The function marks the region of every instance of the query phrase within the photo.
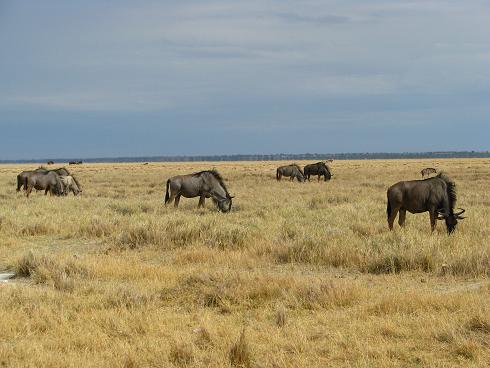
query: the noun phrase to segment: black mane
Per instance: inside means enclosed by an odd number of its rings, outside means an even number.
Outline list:
[[[457,197],[456,190],[456,186],[455,182],[444,173],[440,172],[436,177],[443,180],[446,184],[447,188],[447,192],[450,210],[452,211],[453,210],[456,203]]]
[[[228,197],[230,196],[226,186],[223,179],[219,173],[215,170],[205,170],[191,174],[194,176],[200,176],[207,173],[213,175],[225,191]]]

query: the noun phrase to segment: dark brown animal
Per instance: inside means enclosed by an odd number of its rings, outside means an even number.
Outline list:
[[[296,178],[299,182],[304,182],[305,180],[303,173],[301,169],[298,165],[294,164],[283,166],[277,168],[276,173],[276,178],[278,181],[281,180],[282,176],[290,177],[290,181],[292,181]]]
[[[16,191],[18,192],[22,188],[27,191],[26,180],[32,173],[46,173],[51,171],[56,173],[61,176],[67,176],[71,175],[69,171],[65,168],[61,168],[50,170],[47,169],[41,166],[41,167],[31,171],[24,171],[20,173],[17,177],[17,186]],[[80,187],[80,185],[77,180],[76,178],[73,178],[79,187]]]
[[[399,211],[399,225],[403,227],[405,223],[406,212],[415,213],[429,212],[431,228],[433,232],[436,226],[436,220],[445,220],[447,230],[450,235],[455,229],[459,219],[465,219],[459,215],[465,212],[463,208],[458,212],[454,212],[454,208],[456,201],[456,187],[454,182],[441,172],[440,174],[434,177],[422,180],[402,181],[395,184],[388,189],[387,194],[387,217],[389,229],[393,230],[393,224]]]
[[[48,161],[47,164],[49,165],[53,165],[54,163],[54,161]]]
[[[83,161],[79,160],[77,161],[71,161],[70,160],[69,165],[79,165],[83,163]]]
[[[330,180],[333,175],[334,174],[331,174],[330,168],[323,162],[316,162],[318,163],[306,165],[304,168],[304,175],[307,180],[310,181],[310,176],[313,175],[317,175],[318,177],[318,181],[320,181],[320,177],[324,175],[324,181]]]
[[[166,186],[165,205],[174,200],[174,206],[178,207],[181,195],[187,198],[200,197],[198,207],[204,207],[206,198],[212,198],[217,205],[220,211],[228,213],[231,209],[233,196],[230,196],[222,178],[218,172],[213,170],[197,172],[192,174],[175,176],[167,180]]]
[[[437,170],[434,168],[424,168],[421,172],[422,177],[429,176],[433,173],[437,173]]]
[[[26,195],[28,198],[33,189],[40,190],[45,190],[45,196],[49,191],[51,195],[59,196],[63,194],[63,186],[59,175],[56,172],[51,171],[47,172],[33,172],[25,179]]]

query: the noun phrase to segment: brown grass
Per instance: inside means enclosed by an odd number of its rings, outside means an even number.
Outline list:
[[[0,165],[0,270],[14,270],[18,276],[10,283],[0,283],[0,366],[16,367],[31,366],[140,367],[166,366],[189,367],[356,367],[485,366],[490,359],[488,340],[490,333],[490,227],[488,189],[490,185],[490,160],[337,161],[331,165],[336,176],[328,183],[275,182],[275,168],[282,162],[135,164],[86,164],[73,169],[85,189],[82,197],[53,198],[36,192],[28,199],[15,191],[15,175],[31,165]],[[440,222],[434,235],[430,233],[428,214],[408,215],[406,228],[388,232],[385,211],[387,187],[400,180],[418,178],[421,167],[434,166],[449,172],[459,187],[458,205],[466,208],[467,219],[462,221],[455,234],[449,237]],[[180,208],[163,207],[164,183],[169,176],[215,167],[222,173],[234,198],[234,212],[219,214],[208,199],[205,209],[197,209],[197,199],[182,199]]]

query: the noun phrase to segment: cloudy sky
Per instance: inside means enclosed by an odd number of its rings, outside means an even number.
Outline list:
[[[195,1],[91,0],[78,1],[0,0],[0,159],[204,154],[338,152],[384,152],[451,150],[488,150],[490,133],[490,6],[489,1],[429,0],[316,1],[302,0]]]

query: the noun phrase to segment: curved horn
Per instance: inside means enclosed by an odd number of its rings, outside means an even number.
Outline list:
[[[465,209],[459,208],[457,209],[461,210],[459,212],[455,212],[454,215],[458,216],[464,213],[465,211]]]

